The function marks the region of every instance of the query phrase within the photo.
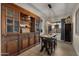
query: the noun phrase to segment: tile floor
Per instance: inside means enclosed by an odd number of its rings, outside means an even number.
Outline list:
[[[72,44],[61,41],[59,41],[58,40],[57,45],[55,52],[52,53],[52,56],[76,56],[76,54],[72,46]],[[17,56],[48,56],[46,52],[45,51],[41,52],[40,51],[40,47],[41,49],[40,44],[36,45],[37,46],[30,48],[32,49],[29,49],[22,53]]]

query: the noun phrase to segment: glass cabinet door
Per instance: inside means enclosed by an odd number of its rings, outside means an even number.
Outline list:
[[[14,12],[14,19],[15,17],[18,21],[19,17],[19,12]]]
[[[8,17],[7,18],[7,22],[6,20],[7,24],[6,22],[7,28],[7,32],[13,32],[13,22],[12,18]]]
[[[14,32],[19,32],[19,12],[15,12],[14,15]]]
[[[13,24],[13,22],[12,18],[8,17],[7,18],[7,24]]]
[[[7,32],[13,32],[13,26],[9,25],[7,25]]]
[[[12,17],[14,16],[13,10],[8,8],[7,9],[7,16]]]
[[[7,27],[6,25],[7,31],[8,32],[19,32],[19,13],[14,11],[17,11],[9,8],[7,8],[6,21],[6,23]]]
[[[19,32],[19,21],[18,20],[14,20],[14,32]]]

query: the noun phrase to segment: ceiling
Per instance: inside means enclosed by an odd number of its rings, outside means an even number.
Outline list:
[[[52,18],[56,18],[55,19],[66,16],[70,15],[74,12],[75,8],[77,5],[77,3],[51,3],[52,8],[50,10],[48,7],[48,3],[32,3],[33,7],[34,5],[39,11],[40,9],[40,12],[44,14],[44,15],[48,17],[48,16],[52,16]]]
[[[74,12],[76,6],[78,5],[78,3],[50,3],[51,4],[52,8],[50,9],[48,8],[48,3],[20,3],[20,4],[17,4],[29,10],[28,10],[40,15],[42,15],[42,17],[46,18],[51,17],[52,18],[51,20],[55,19],[54,20],[59,20],[60,18],[64,18],[66,16],[72,15],[72,13]],[[28,7],[28,6],[30,6]],[[27,7],[26,6],[27,6]],[[30,8],[29,8],[30,7]]]

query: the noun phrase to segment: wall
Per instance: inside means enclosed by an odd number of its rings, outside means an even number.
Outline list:
[[[79,8],[79,3],[78,5],[75,9],[75,11],[72,16],[73,18],[73,46],[78,56],[79,54],[79,35],[76,35],[75,30],[75,21],[76,17],[75,19],[75,14],[78,8]]]
[[[44,26],[44,19],[42,19],[42,21],[41,26],[40,26],[42,30],[41,35],[44,34],[44,29],[45,31]]]
[[[1,2],[0,4],[0,53],[1,51]],[[1,52],[0,54],[1,56]]]

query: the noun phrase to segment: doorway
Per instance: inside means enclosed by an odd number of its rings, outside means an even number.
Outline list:
[[[61,40],[68,42],[72,42],[73,38],[73,28],[72,23],[66,23],[66,20],[65,22],[66,19],[62,19],[61,22]]]
[[[48,26],[48,34],[52,33],[50,34],[56,34],[56,36],[57,40],[61,40],[61,21],[55,21],[57,22],[53,22],[49,25]]]

